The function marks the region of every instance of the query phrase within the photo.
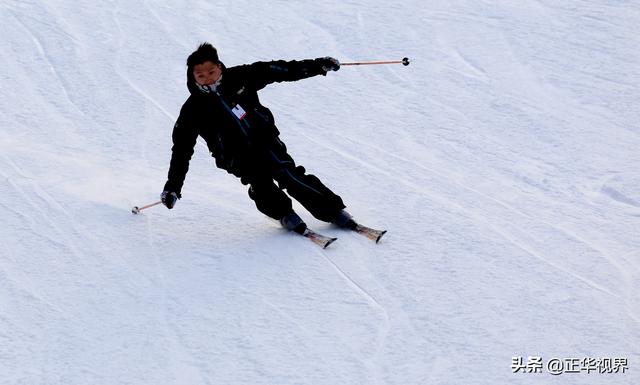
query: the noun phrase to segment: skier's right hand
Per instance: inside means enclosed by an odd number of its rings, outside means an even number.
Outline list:
[[[337,59],[330,57],[322,57],[324,58],[319,58],[315,59],[315,62],[319,64],[324,72],[334,71],[338,71],[340,68],[340,63]]]
[[[172,209],[175,205],[178,199],[178,197],[177,193],[165,190],[160,195],[162,203],[169,209]]]

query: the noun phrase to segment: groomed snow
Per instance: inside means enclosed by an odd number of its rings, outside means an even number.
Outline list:
[[[1,0],[0,4],[0,300],[0,383],[11,385],[390,384],[640,384],[640,72],[640,4],[636,1],[533,0],[529,1],[280,1],[140,1]],[[165,182],[170,155],[172,126],[188,93],[185,83],[185,58],[203,41],[214,43],[227,66],[263,60],[333,56],[342,61],[412,59],[411,65],[343,67],[340,71],[294,83],[271,85],[261,93],[262,102],[272,109],[283,138],[295,159],[340,194],[358,221],[390,231],[379,245],[319,222],[297,205],[300,215],[316,230],[340,239],[325,250],[282,229],[257,211],[238,180],[216,168],[203,143],[198,143],[180,202],[170,211],[158,206],[133,216],[130,208],[156,201]],[[549,373],[546,363],[554,358],[626,359],[625,373]],[[513,360],[540,357],[545,364],[540,373],[513,373]]]

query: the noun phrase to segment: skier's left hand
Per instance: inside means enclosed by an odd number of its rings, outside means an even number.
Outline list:
[[[316,59],[316,62],[321,65],[323,71],[327,72],[330,71],[338,71],[340,68],[340,63],[337,59],[330,57],[323,57],[325,58],[320,58]]]
[[[179,198],[175,192],[166,191],[163,191],[160,196],[162,202],[168,209],[172,209]]]

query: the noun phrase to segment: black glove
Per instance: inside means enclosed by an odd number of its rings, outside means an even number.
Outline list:
[[[162,203],[169,209],[172,209],[176,203],[178,199],[178,197],[177,193],[165,190],[160,195]]]
[[[317,63],[321,66],[322,70],[326,72],[331,71],[338,71],[340,68],[340,63],[337,59],[330,57],[323,57],[325,58],[321,58],[315,59],[316,63]]]

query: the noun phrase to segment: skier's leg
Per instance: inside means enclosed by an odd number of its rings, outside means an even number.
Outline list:
[[[293,211],[291,199],[269,178],[262,178],[250,182],[250,186],[248,192],[249,196],[255,203],[258,210],[264,214],[274,219],[279,220],[292,211]]]
[[[286,189],[288,194],[299,202],[315,217],[320,220],[328,222],[333,222],[345,206],[341,198],[324,185],[317,177],[311,174],[307,174],[303,166],[296,166],[292,158],[286,153],[286,148],[283,143],[281,146],[275,148],[270,152],[274,173],[274,177],[278,182],[281,188]]]
[[[275,185],[271,179],[261,179],[252,183],[249,189],[249,196],[255,203],[259,211],[272,218],[280,221],[281,225],[288,230],[303,234],[307,227],[303,220],[292,210],[292,203],[290,199],[280,188]]]

